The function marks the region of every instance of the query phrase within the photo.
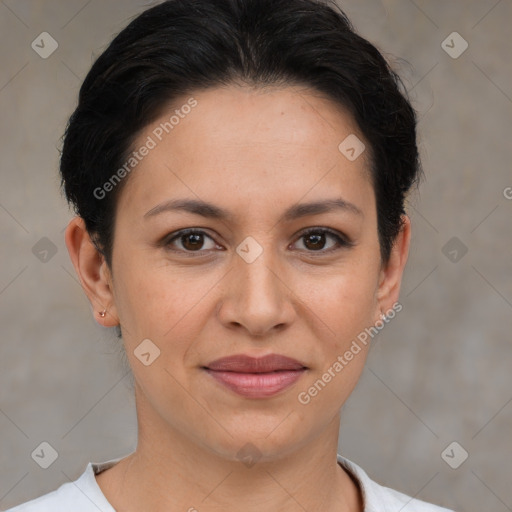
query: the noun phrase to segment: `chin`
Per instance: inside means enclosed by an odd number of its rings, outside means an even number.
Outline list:
[[[301,431],[293,421],[293,414],[288,417],[288,412],[283,415],[282,411],[279,415],[262,417],[261,413],[248,414],[244,420],[234,419],[232,422],[218,418],[219,423],[224,426],[226,430],[221,428],[217,431],[223,435],[214,446],[215,440],[210,437],[208,448],[216,454],[228,460],[241,462],[248,457],[253,461],[268,462],[275,461],[298,449],[302,445],[307,443],[308,433],[302,431],[304,424],[300,423]]]

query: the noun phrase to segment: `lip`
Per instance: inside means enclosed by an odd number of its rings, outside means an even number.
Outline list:
[[[226,371],[242,373],[266,373],[275,371],[290,370],[299,370],[305,368],[305,365],[298,361],[289,357],[282,355],[273,353],[262,357],[254,357],[243,354],[238,354],[218,359],[207,364],[206,368],[215,371]]]
[[[286,389],[292,385],[309,369],[297,360],[278,354],[270,354],[260,358],[256,358],[242,354],[238,354],[216,360],[203,367],[206,372],[216,380],[239,395],[250,398],[266,398],[274,395]]]

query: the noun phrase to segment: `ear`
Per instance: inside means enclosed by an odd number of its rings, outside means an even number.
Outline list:
[[[408,258],[411,234],[411,225],[409,217],[403,213],[402,218],[403,224],[392,248],[389,261],[381,270],[377,294],[377,301],[378,301],[375,321],[380,320],[380,313],[386,314],[398,300],[403,272]]]
[[[119,321],[115,307],[111,274],[103,255],[95,247],[86,229],[84,220],[80,217],[75,217],[68,224],[65,234],[65,241],[71,260],[85,292],[92,306],[95,318],[98,323],[106,327],[118,326]],[[99,315],[106,310],[104,316]]]

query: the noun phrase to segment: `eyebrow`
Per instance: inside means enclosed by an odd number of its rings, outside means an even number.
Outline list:
[[[144,214],[144,218],[148,218],[153,217],[163,212],[174,211],[183,211],[209,218],[228,221],[233,219],[233,214],[227,210],[215,205],[201,200],[191,199],[175,199],[161,203]],[[341,210],[364,217],[363,212],[356,205],[341,198],[330,199],[293,205],[284,212],[278,221],[288,221],[307,216],[318,214],[327,213],[337,210]]]

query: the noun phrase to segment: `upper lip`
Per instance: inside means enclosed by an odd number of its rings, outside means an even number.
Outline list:
[[[283,355],[273,353],[262,357],[257,358],[242,354],[238,354],[221,358],[209,363],[205,368],[215,371],[227,371],[245,373],[262,373],[283,370],[298,370],[307,368],[303,364],[296,360]]]

